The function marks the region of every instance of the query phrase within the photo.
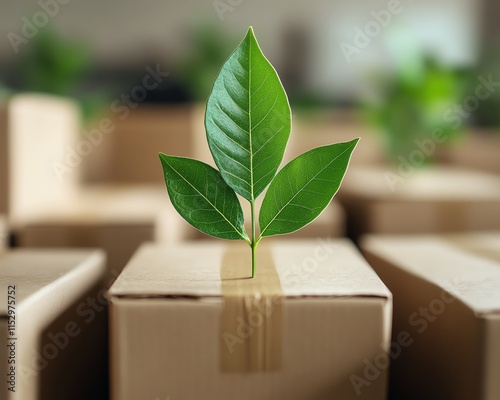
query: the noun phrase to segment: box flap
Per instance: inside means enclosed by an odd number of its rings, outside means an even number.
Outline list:
[[[94,269],[99,268],[98,274],[104,275],[104,255],[101,251],[63,250],[46,250],[22,249],[0,254],[0,298],[7,299],[8,285],[16,285],[16,307],[20,307],[31,301],[37,301],[38,296],[59,286],[64,291],[64,279],[72,279],[71,275],[81,276],[80,271],[90,267]],[[0,319],[7,316],[7,301],[0,301]],[[53,298],[55,306],[61,294]],[[52,313],[58,310],[48,310]]]
[[[300,297],[317,296],[325,297],[348,296],[368,296],[390,298],[391,294],[351,242],[345,239],[327,240],[307,240],[267,241],[279,277],[284,297]],[[110,289],[110,296],[127,297],[173,297],[177,296],[196,297],[222,296],[221,279],[221,263],[230,243],[222,241],[215,242],[186,244],[174,246],[160,246],[148,244],[142,246]],[[250,273],[250,262],[248,268],[239,272],[242,279],[247,279]],[[259,274],[257,257],[257,274]]]
[[[459,299],[478,315],[500,313],[500,232],[447,235],[429,235],[400,237],[387,235],[369,235],[364,238],[362,248],[368,252],[383,259],[408,272],[439,286]]]
[[[369,199],[399,201],[445,201],[449,202],[466,201],[500,201],[500,178],[492,174],[466,169],[454,167],[437,167],[415,171],[410,177],[402,176],[395,170],[389,168],[372,166],[368,167],[354,167],[349,169],[349,179],[343,183],[341,194],[345,196],[355,195]]]
[[[59,224],[67,226],[69,224],[83,226],[99,224],[117,225],[132,224],[154,224],[159,214],[173,209],[168,200],[165,189],[159,186],[151,185],[90,185],[80,192],[78,198],[74,201],[61,204],[51,204],[23,219],[24,224],[33,225],[53,226]]]

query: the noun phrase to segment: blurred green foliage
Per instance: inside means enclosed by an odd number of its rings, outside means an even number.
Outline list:
[[[72,98],[80,104],[83,121],[90,119],[100,112],[107,98],[106,93],[90,93],[85,86],[87,76],[92,66],[89,52],[86,46],[80,43],[64,39],[61,34],[47,26],[37,34],[19,57],[16,67],[20,90],[44,93]]]
[[[471,77],[470,87],[469,91],[473,93],[473,91],[478,83],[478,76],[486,77],[492,75],[495,81],[499,81],[500,77],[499,73],[500,69],[500,42],[495,45],[486,47],[480,60]],[[483,127],[496,128],[500,128],[500,90],[494,90],[488,98],[482,100],[478,108],[473,114],[474,122],[475,124]],[[500,132],[500,130],[492,130],[495,131]]]
[[[460,104],[464,95],[468,80],[466,71],[456,70],[441,65],[433,58],[423,54],[420,59],[412,58],[411,63],[401,64],[393,73],[379,78],[378,85],[378,99],[368,104],[365,110],[369,122],[379,129],[382,135],[387,154],[391,160],[398,161],[399,156],[407,158],[410,153],[417,148],[416,141],[431,138],[434,131],[439,128],[448,139],[445,143],[449,143],[461,133],[463,127],[450,118],[445,117],[455,104]]]
[[[220,69],[224,62],[230,55],[237,42],[217,27],[207,23],[201,23],[191,29],[189,33],[190,50],[177,66],[178,72],[191,97],[195,100],[205,102],[208,98],[214,81],[218,74]]]

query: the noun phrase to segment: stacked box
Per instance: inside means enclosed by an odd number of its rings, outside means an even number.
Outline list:
[[[107,316],[105,295],[105,258],[101,251],[14,250],[0,255],[0,376],[0,398],[8,400],[31,400],[96,399],[103,400],[107,398]]]
[[[139,246],[145,241],[157,241],[163,243],[174,243],[195,236],[195,229],[184,223],[169,202],[167,192],[162,187],[144,185],[140,186],[95,185],[82,189],[77,200],[62,207],[49,207],[28,219],[17,231],[18,244],[22,247],[99,247],[107,252],[109,272],[116,277]]]
[[[435,166],[429,168],[400,171],[388,168],[374,167],[354,167],[349,170],[339,192],[338,197],[347,212],[349,229],[355,238],[364,233],[427,233],[455,231],[490,230],[500,229],[500,176],[459,168]]]
[[[6,217],[1,215],[0,216],[0,253],[1,253],[7,249],[8,245],[9,236]]]
[[[496,400],[500,398],[500,279],[500,232],[452,235],[428,235],[404,237],[376,235],[370,235],[363,240],[362,247],[367,258],[394,295],[394,315],[392,339],[391,398],[405,399],[474,400]]]
[[[84,181],[91,184],[99,183],[116,184],[149,184],[154,183],[161,184],[163,180],[162,168],[158,156],[159,152],[182,156],[192,156],[193,139],[192,130],[192,106],[182,106],[142,104],[125,114],[112,115],[104,118],[109,122],[106,131],[99,129],[100,122],[93,128],[88,129],[89,135],[94,132],[100,143],[86,159],[84,167]]]
[[[289,161],[299,155],[313,148],[339,142],[349,141],[358,137],[361,139],[357,145],[350,161],[351,165],[363,165],[382,164],[386,159],[385,153],[380,140],[376,131],[368,127],[362,122],[361,117],[349,112],[342,110],[335,112],[329,110],[320,112],[312,112],[311,115],[296,113],[293,123],[293,130],[285,159]]]
[[[0,212],[6,213],[11,223],[20,224],[25,217],[35,214],[46,206],[57,207],[75,199],[79,182],[79,163],[77,143],[80,120],[79,108],[73,101],[63,98],[38,94],[23,94],[12,97],[7,105],[7,109],[0,113],[0,157],[0,164],[0,183],[4,189],[0,193]]]
[[[349,241],[337,239],[329,241],[277,241],[259,245],[256,278],[249,279],[251,267],[248,246],[204,242],[173,247],[149,245],[141,247],[110,290],[111,372],[112,400],[165,399],[277,399],[364,399],[381,400],[386,398],[387,356],[391,321],[391,294]],[[376,377],[369,381],[368,370],[374,362],[380,366]]]
[[[442,150],[440,157],[445,162],[464,167],[472,168],[488,172],[496,173],[500,173],[500,130],[481,130],[475,129],[459,141]]]

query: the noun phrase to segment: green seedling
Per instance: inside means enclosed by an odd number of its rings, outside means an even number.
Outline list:
[[[206,234],[223,239],[246,241],[251,248],[252,260],[252,277],[256,276],[256,248],[263,237],[290,233],[298,230],[315,220],[331,201],[339,188],[348,166],[351,155],[359,139],[317,148],[300,155],[277,172],[282,161],[291,130],[291,112],[287,96],[276,72],[262,52],[250,27],[247,35],[225,63],[216,79],[207,103],[205,118],[206,135],[211,152],[218,170],[202,162],[193,159],[160,154],[167,190],[173,205],[182,217],[193,226]],[[249,201],[251,210],[251,232],[249,236],[244,227],[244,215],[237,194]],[[256,200],[267,188],[258,217],[260,229],[257,233]]]

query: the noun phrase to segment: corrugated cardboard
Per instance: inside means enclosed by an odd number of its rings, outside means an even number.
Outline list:
[[[195,229],[186,224],[169,203],[168,196],[165,189],[159,186],[124,186],[114,185],[106,186],[95,185],[82,189],[77,200],[60,207],[48,207],[25,221],[24,225],[17,230],[18,244],[22,247],[102,247],[107,253],[109,271],[116,277],[142,242],[155,241],[163,243],[174,243],[195,236]]]
[[[350,242],[338,239],[330,241],[304,241],[270,242],[257,253],[257,282],[250,281],[250,249],[246,248],[245,257],[232,255],[226,242],[210,242],[172,247],[144,245],[133,258],[110,290],[111,367],[113,400],[172,399],[186,400],[195,399],[290,399],[386,399],[386,371],[363,388],[358,395],[352,382],[353,376],[362,375],[368,361],[388,350],[392,296]],[[276,347],[281,347],[281,356],[270,370],[259,366],[255,372],[244,372],[226,368],[227,352],[238,346],[250,348],[246,363],[258,352],[276,361]],[[227,308],[236,301],[249,311],[236,338],[229,336],[225,328],[232,323]],[[261,318],[251,312],[256,303],[261,306],[270,293],[279,294],[282,304],[277,308],[263,308]],[[257,350],[270,341],[274,344],[269,349]],[[259,271],[259,264],[272,262]]]
[[[407,233],[433,233],[455,231],[491,230],[500,229],[500,176],[470,170],[439,166],[417,170],[392,190],[387,180],[387,174],[396,174],[398,172],[386,167],[353,167],[348,172],[348,176],[339,192],[338,197],[347,212],[349,228],[355,237],[365,233],[382,233],[386,234]]]
[[[0,172],[1,176],[7,171],[7,178],[0,177],[0,183],[7,182],[2,188],[2,196],[7,195],[7,213],[11,222],[17,224],[47,206],[55,207],[73,201],[77,194],[79,179],[79,167],[75,164],[74,168],[68,166],[68,160],[71,156],[71,150],[75,151],[80,127],[80,112],[77,104],[69,99],[39,94],[21,94],[12,97],[8,104],[8,114],[7,131],[0,132],[0,154],[7,149],[6,171]],[[63,165],[72,171],[59,176],[55,170]]]
[[[400,399],[479,400],[496,400],[500,398],[500,298],[500,233],[491,233],[440,236],[416,236],[402,237],[369,235],[363,242],[362,247],[367,258],[394,295],[393,341],[402,332],[408,332],[413,342],[402,350],[400,356],[393,361],[391,368],[391,395]]]
[[[16,250],[0,255],[0,339],[1,346],[0,379],[0,398],[10,400],[34,400],[105,399],[107,394],[106,383],[106,309],[97,301],[104,288],[105,260],[103,253],[96,251]],[[7,293],[10,285],[15,285],[15,310],[15,340],[7,331]],[[7,390],[7,367],[14,366],[16,379],[15,392]],[[6,344],[15,341],[15,364],[7,364]],[[90,299],[94,299],[101,312],[86,302]]]

